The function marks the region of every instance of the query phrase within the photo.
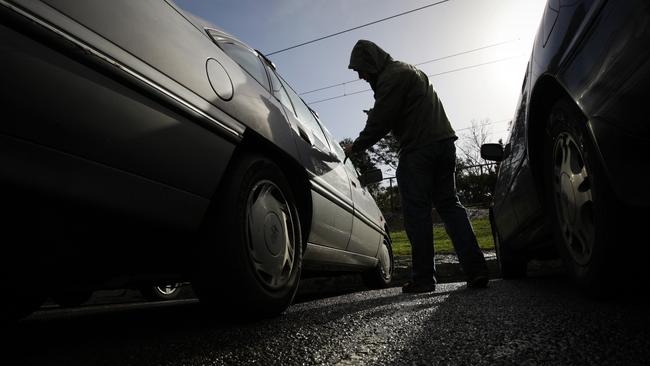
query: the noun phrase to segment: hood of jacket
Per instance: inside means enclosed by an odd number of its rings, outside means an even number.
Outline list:
[[[393,61],[392,57],[388,53],[372,42],[367,40],[358,40],[351,53],[350,62],[348,68],[357,71],[362,71],[374,75],[379,74],[389,63]]]

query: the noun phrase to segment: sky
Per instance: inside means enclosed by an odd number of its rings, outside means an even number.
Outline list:
[[[347,137],[356,138],[365,125],[366,116],[362,111],[373,106],[374,101],[372,91],[339,97],[369,89],[369,85],[348,68],[350,52],[358,39],[374,41],[395,59],[415,65],[426,73],[442,101],[453,127],[462,139],[473,121],[480,124],[488,122],[489,141],[507,140],[509,122],[514,114],[527,64],[546,0],[449,0],[442,3],[320,41],[269,56],[285,79],[319,115],[328,130],[339,140]],[[231,1],[209,0],[174,0],[181,8],[212,23],[265,55],[288,47],[441,1],[439,0],[246,0]],[[338,86],[315,92],[307,92],[332,85]]]

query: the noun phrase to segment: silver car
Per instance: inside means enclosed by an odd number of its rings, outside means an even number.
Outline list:
[[[1,319],[16,318],[36,309],[46,297],[61,293],[73,296],[100,289],[190,281],[201,302],[213,309],[250,317],[273,316],[290,306],[303,271],[360,271],[371,287],[388,286],[393,268],[391,245],[384,218],[365,186],[382,178],[379,170],[361,176],[349,161],[345,163],[343,151],[315,114],[277,72],[275,66],[258,52],[226,33],[187,14],[171,2],[162,0],[116,1],[0,1],[0,88],[3,116],[0,122],[0,169],[3,245]]]

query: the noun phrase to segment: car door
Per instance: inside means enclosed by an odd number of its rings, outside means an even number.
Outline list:
[[[274,89],[281,88],[287,93],[289,100],[283,102],[287,113],[287,117],[295,127],[300,138],[296,142],[299,154],[303,164],[309,173],[312,191],[313,209],[311,232],[308,239],[308,243],[345,250],[348,244],[352,230],[352,214],[354,209],[348,176],[340,158],[331,148],[317,118],[312,111],[289,85],[273,72],[272,83],[280,81],[281,85],[274,85]]]
[[[351,237],[346,250],[371,257],[376,256],[379,246],[382,241],[382,233],[383,229],[379,224],[382,220],[381,213],[369,191],[360,183],[358,171],[351,161],[348,159],[345,165],[350,181],[353,203],[354,201],[354,214]]]
[[[526,150],[526,123],[529,82],[529,67],[527,67],[515,115],[511,125],[511,131],[504,153],[504,160],[500,163],[499,172],[499,181],[496,185],[494,203],[494,219],[502,239],[507,240],[519,230],[522,224],[539,211],[539,205],[534,202],[536,196],[529,193],[534,185],[529,168]]]
[[[495,187],[494,198],[494,220],[499,234],[503,240],[508,240],[514,233],[518,224],[514,209],[512,207],[512,196],[510,192],[514,174],[515,166],[513,162],[512,146],[513,142],[512,131],[504,150],[504,159],[499,165],[498,180]]]
[[[530,158],[528,154],[527,138],[528,104],[529,97],[528,76],[525,76],[524,82],[510,137],[510,158],[512,166],[512,176],[508,200],[508,204],[512,209],[517,220],[516,226],[516,230],[520,230],[528,226],[540,217],[543,211],[542,203],[540,200],[530,163]],[[524,241],[518,241],[523,245]]]

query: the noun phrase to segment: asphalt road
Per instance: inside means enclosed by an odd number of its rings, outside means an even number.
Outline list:
[[[563,276],[551,275],[516,281],[492,280],[487,290],[467,290],[463,283],[440,284],[434,294],[403,295],[398,288],[350,293],[313,300],[313,294],[303,296],[282,316],[266,321],[240,324],[205,318],[196,300],[116,305],[99,305],[65,311],[52,309],[39,312],[22,322],[3,330],[1,365],[231,365],[248,364],[271,365],[342,365],[517,364],[561,364],[647,364],[650,354],[650,312],[642,297],[628,294],[606,302],[588,299],[576,292]]]

